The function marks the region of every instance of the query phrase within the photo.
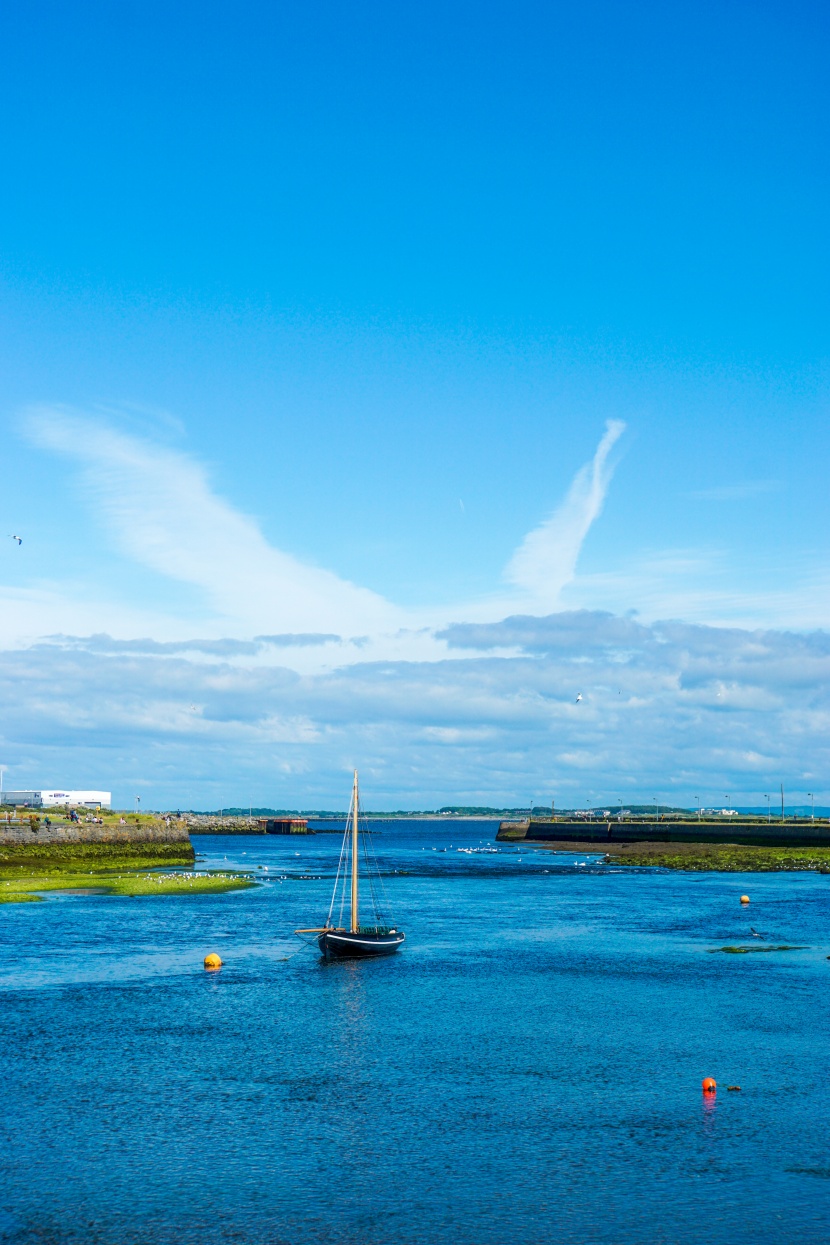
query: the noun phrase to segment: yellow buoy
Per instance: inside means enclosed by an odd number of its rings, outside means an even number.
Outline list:
[[[748,896],[743,894],[740,898],[740,902],[743,904],[749,904],[750,900]]]
[[[209,953],[204,960],[204,967],[207,969],[217,969],[222,967],[222,961],[219,955],[215,953]]]

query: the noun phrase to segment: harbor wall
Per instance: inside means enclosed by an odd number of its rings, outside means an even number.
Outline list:
[[[830,846],[830,822],[806,819],[764,822],[753,822],[733,820],[721,822],[689,820],[677,821],[619,821],[614,819],[588,822],[582,819],[562,820],[553,821],[502,821],[496,837],[501,841],[520,841],[544,843],[577,843],[606,848],[613,843],[670,842],[683,843],[715,843],[758,846],[807,847]]]
[[[102,824],[59,822],[46,827],[42,820],[33,826],[27,818],[18,822],[0,821],[0,863],[15,863],[30,860],[42,861],[89,858],[145,861],[149,863],[192,863],[195,857],[186,824],[173,821],[169,826],[162,821],[139,824]]]

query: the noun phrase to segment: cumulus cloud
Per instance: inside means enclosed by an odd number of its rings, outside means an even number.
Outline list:
[[[264,644],[279,647],[312,647],[341,642],[343,638],[337,634],[317,632],[313,633],[288,633],[258,636],[254,639]],[[363,637],[351,642],[362,645]]]
[[[87,636],[58,634],[43,636],[38,644],[101,653],[180,654],[200,655],[213,658],[255,657],[273,648],[315,648],[323,645],[342,642],[342,637],[329,633],[292,633],[270,636],[256,636],[250,641],[231,638],[209,639],[190,639],[175,641],[158,641],[147,637],[127,640],[114,638],[104,633]],[[351,642],[360,647],[360,640]]]
[[[580,610],[562,612],[546,617],[519,615],[491,624],[455,623],[437,633],[451,649],[470,650],[518,649],[525,652],[559,652],[582,653],[599,648],[623,649],[643,643],[649,629],[627,618],[617,617],[607,612]]]
[[[531,794],[569,805],[657,797],[666,802],[723,803],[725,793],[757,803],[782,780],[789,792],[820,791],[830,758],[830,634],[699,626],[669,621],[649,625],[606,613],[578,611],[544,617],[514,616],[493,624],[447,627],[443,642],[451,656],[441,661],[364,661],[304,675],[283,665],[278,651],[257,667],[215,653],[211,662],[173,648],[151,651],[61,643],[0,654],[0,695],[15,736],[2,744],[15,784],[77,781],[82,785],[113,787],[123,803],[137,790],[147,803],[209,807],[230,804],[340,806],[351,765],[361,767],[370,807],[431,807],[446,803],[524,803]]]

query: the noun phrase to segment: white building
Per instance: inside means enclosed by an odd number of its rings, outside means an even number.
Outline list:
[[[111,792],[95,791],[35,790],[27,791],[2,791],[0,802],[8,805],[37,807],[70,806],[92,808],[111,807],[112,801]]]

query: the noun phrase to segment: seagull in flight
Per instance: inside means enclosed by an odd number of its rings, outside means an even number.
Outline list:
[[[761,934],[756,931],[751,926],[750,929],[752,936],[763,939],[764,935]]]
[[[575,704],[581,702],[583,698],[581,693],[579,693],[576,698]]]
[[[11,539],[17,542],[19,546],[22,545],[22,539],[20,536],[13,534],[9,534]]]

